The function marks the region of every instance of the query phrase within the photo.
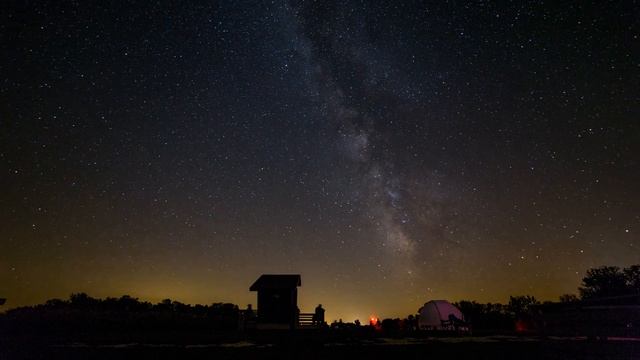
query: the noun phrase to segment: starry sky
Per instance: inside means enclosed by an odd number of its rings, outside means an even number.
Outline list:
[[[545,301],[576,290],[587,268],[606,264],[622,266],[640,262],[640,81],[639,10],[635,1],[567,2],[403,1],[213,1],[198,5],[174,1],[83,2],[71,1],[7,1],[0,5],[0,296],[9,298],[5,309],[84,291],[95,297],[130,295],[154,302],[167,297],[187,303],[234,302],[242,307],[256,300],[247,288],[262,273],[301,273],[300,308],[306,313],[322,302],[330,319],[407,316],[431,299],[507,302],[509,295],[531,294]]]

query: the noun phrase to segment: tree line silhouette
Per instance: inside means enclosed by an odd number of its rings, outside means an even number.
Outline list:
[[[176,342],[198,340],[211,341],[212,336],[221,341],[240,338],[241,334],[242,311],[233,303],[214,303],[210,305],[190,305],[167,299],[155,304],[126,295],[119,298],[110,297],[103,299],[94,298],[84,293],[74,293],[67,300],[51,299],[42,304],[11,309],[0,315],[0,338],[41,336],[50,339],[74,339],[78,341],[119,341],[124,338],[129,339]],[[623,297],[638,295],[630,300],[640,306],[640,264],[625,268],[606,266],[588,269],[578,290],[578,294],[567,294],[560,296],[560,302],[568,303],[591,301],[595,299],[604,299],[599,305]],[[493,303],[481,303],[464,299],[455,303],[463,313],[466,321],[471,323],[475,334],[510,333],[516,331],[520,322],[527,322],[532,308],[542,304],[534,296],[511,296],[507,304]],[[406,336],[418,333],[418,316],[413,314],[403,319],[386,319],[367,325],[361,325],[359,321],[349,323],[334,321],[329,328],[337,334],[365,334],[387,336]]]
[[[229,303],[214,303],[210,305],[191,305],[167,299],[155,304],[126,295],[119,298],[109,297],[105,299],[94,298],[84,293],[74,293],[67,300],[51,299],[40,305],[21,307],[9,310],[0,316],[0,337],[26,337],[45,338],[52,341],[70,339],[80,341],[108,343],[120,341],[124,339],[140,341],[165,341],[169,342],[193,340],[199,338],[207,339],[213,334],[222,340],[233,337],[238,327],[239,310],[237,305]]]

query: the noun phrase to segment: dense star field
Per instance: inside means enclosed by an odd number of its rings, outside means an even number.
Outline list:
[[[530,294],[544,300],[575,292],[587,268],[603,265],[626,266],[640,259],[640,84],[639,11],[633,1],[558,6],[554,3],[514,2],[505,7],[481,1],[466,2],[326,1],[262,2],[222,1],[203,6],[170,1],[105,3],[43,2],[4,2],[0,7],[0,295],[8,298],[5,308],[34,303],[80,291],[99,297],[127,294],[155,302],[167,297],[187,303],[256,303],[248,287],[261,273],[301,273],[300,308],[306,313],[322,302],[328,319],[363,320],[372,315],[389,317],[410,315],[429,299],[505,301],[509,295]]]

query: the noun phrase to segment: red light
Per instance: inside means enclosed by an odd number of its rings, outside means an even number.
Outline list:
[[[519,332],[524,332],[528,330],[528,326],[527,325],[524,321],[518,320],[516,323],[516,331]]]

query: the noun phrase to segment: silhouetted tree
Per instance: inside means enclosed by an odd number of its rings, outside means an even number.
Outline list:
[[[96,306],[99,302],[98,300],[89,296],[85,293],[73,293],[70,297],[70,303],[72,307],[77,308],[90,308]]]
[[[237,305],[229,303],[213,303],[209,308],[209,315],[216,329],[221,330],[234,329],[237,327],[239,316],[239,310]]]
[[[540,304],[535,298],[535,297],[527,295],[528,296],[511,296],[509,301],[508,308],[510,312],[517,316],[521,314],[528,313],[531,306]]]
[[[570,303],[579,301],[579,299],[577,295],[573,294],[564,294],[559,297],[559,301],[562,303]]]
[[[602,267],[589,269],[582,281],[582,285],[579,289],[580,294],[582,299],[588,299],[626,295],[630,293],[625,274],[618,266],[604,266]],[[636,270],[631,269],[630,273]]]
[[[633,265],[623,270],[625,276],[625,280],[629,290],[631,294],[640,294],[640,265]]]
[[[469,301],[463,300],[453,304],[460,309],[464,316],[464,320],[469,323],[472,324],[474,331],[486,332],[507,331],[512,331],[513,329],[515,317],[513,313],[509,310],[509,306],[493,303],[482,304],[475,301]]]
[[[418,317],[412,314],[411,314],[407,316],[408,317],[404,320],[404,324],[405,330],[410,331],[415,331],[418,327]]]
[[[69,305],[69,303],[63,300],[59,299],[55,298],[57,299],[50,299],[45,302],[45,306],[47,307],[54,308],[61,308],[65,306]]]
[[[383,319],[381,323],[381,327],[383,331],[386,335],[393,336],[395,336],[399,334],[400,328],[400,319],[396,318],[395,319],[391,319],[387,318],[388,319]]]
[[[171,305],[174,312],[185,313],[190,311],[191,310],[191,306],[177,301],[173,301]]]
[[[173,311],[172,300],[170,299],[163,299],[161,302],[155,305],[154,304],[154,309],[158,311],[164,312],[168,312]]]

